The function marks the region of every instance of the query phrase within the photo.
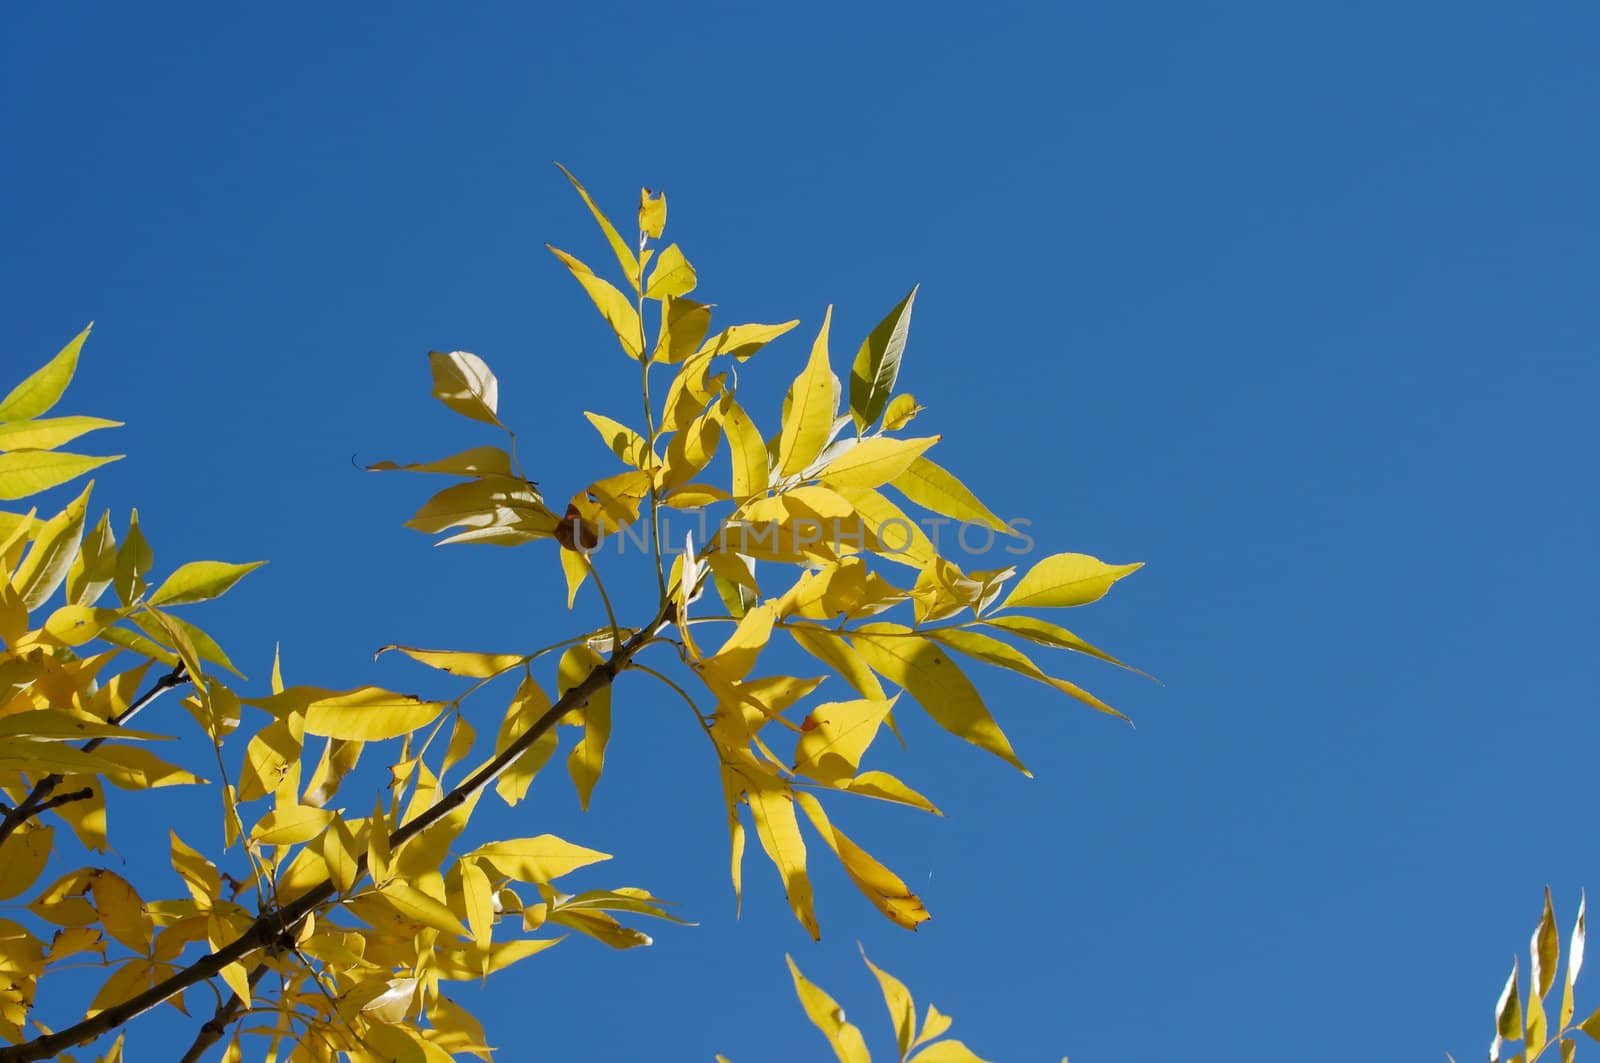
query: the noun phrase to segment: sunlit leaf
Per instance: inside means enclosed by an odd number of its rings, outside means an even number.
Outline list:
[[[836,414],[839,398],[838,382],[828,363],[828,337],[832,309],[830,305],[806,365],[790,387],[788,409],[782,425],[776,463],[779,475],[787,477],[798,473],[810,465],[826,444]]]
[[[469,418],[498,427],[498,381],[485,362],[475,354],[463,351],[446,352],[430,351],[429,358],[433,379],[433,395],[450,409]]]
[[[67,417],[0,423],[0,452],[28,450],[49,451],[92,431],[113,427],[121,427],[123,423],[87,416],[71,416]]]
[[[312,701],[305,710],[305,732],[312,735],[361,741],[377,741],[397,737],[430,723],[445,707],[443,703],[424,701],[414,696],[398,694],[368,686]]]
[[[840,1063],[870,1063],[870,1056],[861,1034],[857,1028],[845,1021],[844,1011],[829,994],[806,979],[791,958],[786,956],[797,995],[809,1019],[825,1037]]]
[[[1142,563],[1110,565],[1088,555],[1073,553],[1060,553],[1045,558],[1034,565],[1021,579],[1003,604],[1002,608],[1072,607],[1090,603],[1104,596],[1114,583],[1142,567]]]
[[[54,406],[64,392],[75,372],[82,346],[93,326],[92,323],[67,343],[51,360],[19,383],[0,403],[0,421],[24,421],[40,416]]]
[[[581,260],[547,244],[547,248],[560,259],[578,281],[612,329],[623,349],[631,358],[642,357],[642,341],[640,320],[636,308],[623,293],[597,275]]]

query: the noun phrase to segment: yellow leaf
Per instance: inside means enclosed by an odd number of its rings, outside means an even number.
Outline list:
[[[628,242],[623,239],[614,226],[598,207],[587,191],[569,171],[558,163],[558,167],[576,189],[603,232],[625,276],[637,290],[639,282],[640,267],[633,251]]]
[[[142,747],[117,744],[98,749],[96,755],[108,763],[99,770],[106,780],[121,788],[133,790],[165,787],[169,786],[203,784],[206,780],[184,769],[167,762]]]
[[[1569,942],[1567,965],[1564,981],[1563,996],[1559,1019],[1559,1028],[1566,1029],[1574,1014],[1574,993],[1575,983],[1583,962],[1586,935],[1585,924],[1586,895],[1580,893],[1580,903]]]
[[[0,843],[0,900],[7,900],[20,894],[29,888],[42,872],[52,850],[54,829],[46,826],[14,832]]]
[[[704,342],[695,353],[713,355],[729,355],[740,361],[748,359],[762,347],[791,330],[799,324],[798,319],[776,325],[752,324],[732,326],[716,334]]]
[[[947,471],[927,458],[918,456],[900,473],[891,480],[892,485],[913,502],[933,512],[961,521],[981,525],[1000,531],[1008,531],[1008,526],[982,503],[964,484]]]
[[[786,629],[799,646],[834,670],[867,699],[882,700],[886,696],[876,676],[859,653],[841,634],[825,628],[795,624]]]
[[[207,910],[220,898],[221,888],[220,874],[215,866],[197,851],[186,845],[174,831],[169,831],[172,867],[178,873],[196,904]]]
[[[442,978],[452,980],[475,980],[503,969],[514,963],[559,944],[564,938],[548,939],[519,939],[500,942],[491,946],[485,959],[482,951],[474,947],[470,949],[437,949],[434,954],[434,971]]]
[[[445,708],[444,703],[423,701],[413,696],[397,694],[379,688],[367,686],[311,702],[305,712],[305,733],[328,737],[362,741],[378,741],[406,734],[430,723]]]
[[[916,1015],[914,1001],[908,988],[896,977],[872,963],[858,943],[863,960],[872,972],[878,982],[895,1028],[900,1057],[904,1058],[910,1050],[916,1033]]]
[[[290,805],[276,809],[264,815],[251,832],[251,841],[261,845],[293,845],[308,841],[320,834],[334,819],[333,811],[302,805]]]
[[[1070,650],[1097,658],[1152,679],[1148,674],[1121,661],[1096,647],[1064,628],[1044,620],[1024,615],[1011,615],[989,618],[981,621],[987,626],[1003,630],[1034,643]]]
[[[645,293],[647,298],[660,299],[683,296],[695,288],[697,282],[696,271],[683,255],[676,243],[666,246],[658,258],[647,285]]]
[[[460,862],[462,885],[462,893],[467,919],[467,924],[474,942],[481,948],[486,949],[490,946],[494,913],[492,888],[488,877],[476,861],[464,860]]]
[[[300,754],[303,747],[304,717],[303,712],[292,712],[268,725],[251,738],[246,748],[244,765],[239,782],[239,800],[250,801],[274,792],[292,772],[298,772]]]
[[[934,1005],[930,1004],[926,1012],[922,1028],[918,1035],[916,1043],[920,1044],[942,1036],[951,1026],[952,1020],[949,1016],[942,1014]]]
[[[480,679],[493,677],[518,666],[525,660],[524,656],[513,654],[498,654],[464,651],[431,650],[393,645],[379,648],[375,657],[391,650],[397,651],[423,664],[455,676]]]
[[[100,869],[90,873],[86,884],[105,931],[115,940],[138,953],[147,953],[155,925],[138,894],[127,881],[109,870]]]
[[[858,1029],[845,1021],[844,1012],[830,995],[803,976],[791,957],[786,957],[797,995],[809,1019],[825,1037],[840,1063],[871,1063],[868,1050]]]
[[[1006,643],[974,631],[953,629],[929,631],[929,637],[951,648],[987,663],[1013,671],[1050,686],[1098,711],[1126,721],[1126,716],[1085,690],[1065,680],[1048,675],[1041,670],[1023,653]]]
[[[603,770],[605,751],[611,728],[611,687],[607,684],[594,692],[579,708],[584,733],[569,755],[568,769],[578,793],[581,808],[587,810],[593,790]],[[565,651],[559,667],[560,685],[563,692],[579,684],[595,669],[604,665],[603,658],[586,646],[579,645]]]
[[[915,1063],[986,1063],[961,1042],[954,1040],[945,1040],[930,1044],[914,1056]]]
[[[396,878],[383,884],[379,891],[383,898],[403,917],[413,922],[445,932],[465,937],[471,935],[468,930],[442,902],[413,887],[403,880]]]
[[[828,362],[828,337],[832,306],[827,311],[807,364],[790,387],[788,412],[783,420],[776,462],[780,476],[791,476],[799,473],[812,463],[826,444],[836,416],[839,398],[839,386]]]
[[[343,819],[336,816],[324,836],[322,846],[322,856],[329,870],[330,878],[340,895],[348,894],[358,880],[360,850],[354,835]]]
[[[742,500],[766,491],[769,483],[769,455],[761,433],[729,392],[722,400],[723,410],[723,429],[729,443],[732,466],[731,493],[736,500]]]
[[[806,869],[806,850],[795,813],[792,790],[780,780],[763,774],[745,775],[747,796],[759,841],[784,882],[787,900],[800,923],[814,939],[820,939],[820,931],[815,917],[811,885]]]
[[[649,189],[641,189],[638,219],[640,232],[652,239],[658,239],[662,234],[666,221],[667,211],[666,196],[662,193],[652,194]]]
[[[1545,997],[1554,983],[1559,961],[1559,936],[1556,924],[1550,890],[1548,885],[1545,890],[1545,904],[1541,919],[1530,944],[1531,967],[1530,980],[1530,996]]]
[[[884,412],[883,428],[887,431],[899,431],[911,422],[923,409],[911,394],[900,394],[891,399]]]
[[[82,346],[93,326],[92,322],[60,350],[52,359],[21,382],[0,403],[0,421],[26,421],[47,412],[60,398],[74,375]]]
[[[715,655],[700,662],[697,668],[712,681],[730,683],[744,679],[754,666],[758,656],[770,639],[774,622],[774,612],[770,605],[763,604],[749,611]]]
[[[836,492],[848,501],[879,547],[877,552],[887,560],[921,569],[933,561],[937,554],[933,545],[920,526],[884,495],[872,489],[864,488],[839,487]]]
[[[1049,556],[1035,564],[1021,579],[1001,607],[1016,608],[1071,607],[1090,603],[1104,596],[1114,583],[1142,567],[1142,563],[1109,565],[1089,555],[1073,553],[1062,553]]]
[[[852,638],[853,645],[874,670],[906,690],[941,727],[983,749],[988,750],[1029,775],[984,704],[976,689],[959,669],[932,641],[900,625],[876,623],[863,626]]]
[[[859,433],[864,432],[876,421],[887,405],[895,383],[905,348],[914,301],[918,288],[914,286],[905,298],[877,325],[863,342],[853,363],[850,381],[850,409]]]
[[[11,577],[10,586],[16,590],[25,609],[32,611],[42,606],[65,580],[78,551],[82,536],[91,482],[78,497],[37,531],[28,553]]]
[[[131,512],[128,532],[123,543],[118,549],[113,580],[117,595],[124,604],[130,604],[148,587],[145,579],[153,564],[153,553],[139,526],[137,509]]]
[[[495,745],[496,756],[504,752],[550,708],[550,700],[530,674],[525,677],[514,695],[500,728]],[[533,778],[557,749],[557,737],[553,728],[542,735],[502,773],[495,783],[496,791],[508,805],[515,805],[526,793]]]
[[[94,530],[84,537],[77,554],[67,573],[67,600],[75,605],[94,605],[117,575],[117,536],[110,528],[110,512],[108,508],[94,525]],[[0,548],[0,556],[6,553]]]
[[[657,340],[651,360],[658,363],[675,363],[684,361],[699,349],[711,324],[711,307],[682,297],[669,296],[664,300]]]
[[[795,795],[811,823],[838,858],[850,879],[878,910],[898,926],[913,931],[930,917],[920,898],[913,894],[901,879],[831,824],[817,799],[809,793],[801,791]]]
[[[476,355],[465,351],[444,352],[430,351],[429,357],[433,380],[433,395],[451,410],[469,418],[498,427],[502,427],[497,415],[498,397],[497,379],[484,361]]]
[[[852,793],[914,807],[933,814],[943,816],[942,812],[921,794],[907,786],[893,775],[879,771],[868,771],[860,773],[843,787]]]
[[[590,268],[580,260],[548,244],[547,248],[560,259],[578,281],[612,329],[624,350],[629,356],[636,359],[642,356],[641,324],[636,309],[626,296],[608,282],[594,274]]]
[[[499,545],[514,545],[553,536],[558,522],[556,515],[545,506],[541,495],[529,482],[513,477],[484,477],[447,487],[430,498],[405,525],[426,533],[435,533],[451,527],[462,527],[468,530],[441,541],[440,545],[457,541],[478,541]]]
[[[108,427],[121,427],[123,423],[82,415],[57,418],[0,423],[0,452],[26,450],[49,451],[89,432]]]
[[[367,471],[404,471],[422,473],[435,473],[462,476],[514,476],[514,471],[509,454],[498,446],[479,446],[433,462],[406,464],[383,461],[367,466]]]
[[[624,424],[599,414],[586,411],[585,416],[601,435],[607,446],[624,462],[636,468],[645,469],[655,465],[654,460],[650,458],[650,449],[645,439],[638,433]]]
[[[149,599],[150,605],[163,606],[184,605],[208,600],[221,596],[248,573],[265,564],[265,560],[241,565],[212,561],[185,563],[165,580]]]
[[[939,440],[938,436],[904,440],[877,436],[855,441],[820,470],[818,476],[823,483],[836,487],[873,488],[894,481],[908,470],[920,455]]]
[[[520,882],[547,883],[584,866],[611,859],[611,855],[567,842],[553,835],[546,834],[533,837],[493,842],[480,846],[468,855],[490,862],[500,874]]]
[[[1523,1023],[1519,1001],[1517,981],[1518,967],[1514,957],[1513,968],[1496,1008],[1496,1027],[1498,1036],[1510,1040],[1519,1040],[1523,1033]]]
[[[811,711],[796,746],[794,770],[832,786],[855,775],[861,759],[893,705],[893,700],[864,700],[820,704]]]

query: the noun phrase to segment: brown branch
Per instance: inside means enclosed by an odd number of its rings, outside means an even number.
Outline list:
[[[235,994],[231,994],[228,998],[217,1006],[211,1018],[202,1025],[190,1047],[180,1059],[180,1063],[199,1063],[208,1049],[225,1036],[230,1026],[242,1015],[245,1006],[243,1000]],[[256,967],[248,977],[249,986],[253,989],[267,972],[269,968],[263,964]]]
[[[40,779],[25,798],[14,808],[7,811],[0,821],[0,845],[25,823],[42,812],[60,805],[92,796],[92,791],[85,790],[64,799],[52,799],[52,795],[65,777],[59,773],[51,773]],[[159,680],[124,711],[108,720],[111,725],[122,726],[136,716],[168,690],[190,681],[184,667],[181,663]],[[91,753],[108,740],[100,737],[89,740],[79,747],[80,752]]]
[[[239,938],[138,994],[68,1028],[17,1045],[0,1047],[0,1063],[27,1063],[54,1058],[66,1050],[105,1035],[194,985],[218,976],[223,969],[273,945],[283,934],[291,934],[307,916],[335,897],[338,890],[328,878],[295,900],[262,913]],[[509,767],[564,716],[607,687],[672,614],[672,601],[663,601],[655,617],[564,694],[521,736],[422,814],[394,831],[390,837],[390,849],[396,849],[442,820],[499,777]],[[367,856],[363,854],[357,860],[357,881],[367,872]]]

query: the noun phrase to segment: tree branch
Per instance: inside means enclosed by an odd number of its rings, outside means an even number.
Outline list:
[[[262,913],[239,938],[138,994],[68,1028],[17,1045],[0,1048],[0,1063],[27,1063],[54,1058],[66,1050],[105,1035],[193,985],[218,976],[223,969],[271,946],[282,935],[291,933],[310,914],[335,897],[338,889],[326,879],[293,901]],[[631,636],[610,658],[595,666],[584,679],[561,696],[526,732],[422,814],[394,831],[389,838],[392,851],[441,821],[500,776],[561,718],[607,687],[672,614],[675,603],[663,599],[655,617]],[[357,882],[368,871],[365,853],[357,859]]]
[[[47,809],[92,796],[92,789],[52,800],[51,796],[63,780],[63,774],[51,773],[40,779],[25,798],[14,808],[7,811],[0,823],[0,845],[25,823]],[[124,710],[108,722],[119,727],[131,720],[167,691],[190,680],[181,662]],[[108,739],[95,737],[79,747],[81,752],[91,753]]]
[[[244,1012],[244,1002],[235,994],[231,994],[228,998],[217,1006],[211,1018],[202,1025],[190,1047],[180,1059],[180,1063],[199,1063],[208,1049],[225,1036],[229,1028]],[[256,967],[247,979],[252,990],[267,972],[268,968],[265,964]]]

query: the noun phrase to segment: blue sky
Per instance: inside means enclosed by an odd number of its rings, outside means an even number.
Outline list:
[[[815,1060],[824,1053],[787,988],[786,950],[883,1046],[889,1029],[855,943],[957,1019],[954,1033],[992,1060],[1073,1060],[1473,1058],[1490,1038],[1493,999],[1550,883],[1565,932],[1581,886],[1600,887],[1591,827],[1596,752],[1595,365],[1600,247],[1594,7],[1574,2],[1517,7],[1485,3],[760,6],[562,5],[8,5],[0,25],[0,348],[9,381],[97,320],[68,408],[126,421],[96,498],[140,510],[160,561],[272,559],[203,621],[260,685],[279,639],[290,681],[422,687],[419,669],[369,655],[383,643],[528,649],[595,622],[594,601],[565,617],[548,551],[439,550],[403,527],[424,485],[356,473],[350,458],[420,460],[489,440],[427,398],[426,350],[464,348],[488,359],[546,493],[562,498],[609,466],[580,411],[630,415],[632,371],[543,242],[603,262],[604,244],[551,160],[566,162],[617,215],[645,183],[669,194],[670,224],[727,321],[801,318],[807,339],[833,302],[839,361],[913,282],[922,284],[901,384],[923,402],[942,457],[999,512],[1029,518],[1041,547],[1149,563],[1070,626],[1163,678],[1163,687],[1083,664],[1067,672],[1133,714],[1131,731],[1023,683],[984,676],[991,706],[1038,777],[1031,781],[925,725],[886,757],[948,812],[943,821],[867,806],[840,815],[926,898],[935,920],[913,937],[882,921],[835,870],[818,869],[824,941],[813,945],[788,914],[774,874],[753,852],[743,917],[734,921],[716,776],[688,717],[643,682],[623,685],[608,771],[586,816],[558,771],[484,829],[561,835],[620,855],[592,884],[646,883],[700,923],[628,954],[579,940],[527,963],[475,998],[506,1058]],[[799,333],[751,363],[768,422],[807,345]],[[136,1036],[146,1059],[194,1028],[173,1014]],[[153,814],[212,830],[193,804],[154,799]],[[132,844],[112,859],[149,872],[160,859]]]

